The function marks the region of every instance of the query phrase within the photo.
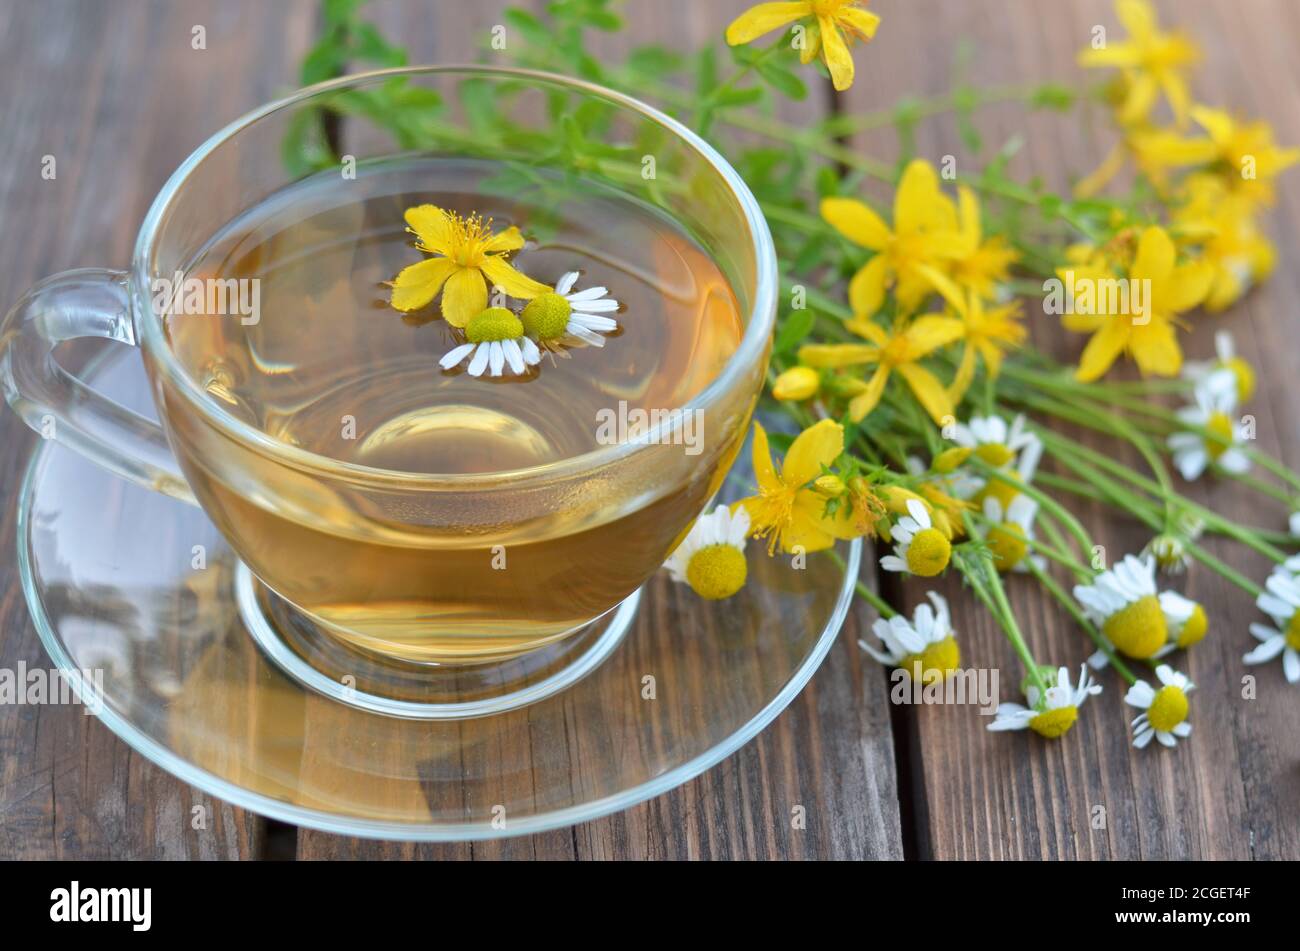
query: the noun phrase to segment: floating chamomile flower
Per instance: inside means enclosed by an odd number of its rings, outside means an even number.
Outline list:
[[[1071,728],[1077,719],[1078,709],[1087,697],[1101,694],[1102,686],[1091,680],[1087,666],[1082,665],[1077,689],[1071,686],[1068,669],[1063,666],[1058,669],[1055,684],[1049,687],[1041,696],[1038,687],[1031,684],[1025,690],[1028,706],[1009,702],[999,704],[995,719],[988,726],[989,731],[1004,731],[1030,729],[1047,738],[1059,738]]]
[[[1227,371],[1232,375],[1238,400],[1244,404],[1253,396],[1256,386],[1256,374],[1252,365],[1243,358],[1236,355],[1234,342],[1231,333],[1222,330],[1215,333],[1215,346],[1217,359],[1213,361],[1189,361],[1184,364],[1182,376],[1199,386],[1215,373]]]
[[[719,505],[712,514],[700,516],[686,537],[664,564],[675,581],[687,583],[699,596],[709,600],[725,599],[737,593],[745,583],[748,571],[744,550],[750,527],[750,514],[742,507],[737,507],[733,513],[726,505]]]
[[[1017,494],[1004,509],[1003,503],[995,496],[986,496],[983,502],[983,515],[990,524],[985,536],[985,543],[992,554],[996,569],[1001,572],[1012,571],[1028,571],[1031,563],[1043,569],[1047,566],[1042,556],[1030,553],[1030,543],[1036,539],[1033,527],[1038,508],[1036,501],[1022,494]]]
[[[885,647],[880,651],[863,640],[858,642],[862,650],[881,663],[900,668],[915,676],[919,672],[922,684],[947,679],[960,665],[960,651],[952,629],[948,604],[945,598],[934,592],[927,592],[929,604],[923,603],[917,606],[911,620],[900,614],[887,619],[879,618],[872,624],[872,631]]]
[[[886,571],[904,572],[921,577],[932,577],[942,572],[948,565],[951,555],[951,543],[941,530],[934,526],[927,506],[913,497],[905,502],[909,515],[901,517],[890,532],[895,543],[894,554],[882,557],[879,562]]]
[[[1206,433],[1180,432],[1173,434],[1167,439],[1175,464],[1184,479],[1194,481],[1213,463],[1230,473],[1241,474],[1250,469],[1250,459],[1242,449],[1241,426],[1234,416],[1236,405],[1236,384],[1231,373],[1221,370],[1206,378],[1195,389],[1195,405],[1179,411],[1177,415],[1183,422],[1202,428]]]
[[[1125,655],[1139,659],[1152,657],[1168,640],[1168,623],[1158,597],[1155,581],[1155,562],[1153,558],[1129,555],[1112,568],[1099,574],[1090,585],[1075,585],[1073,592],[1089,619],[1098,625],[1106,639]]]
[[[609,298],[607,288],[600,286],[572,291],[580,272],[571,271],[564,274],[557,282],[553,290],[534,297],[524,308],[520,316],[526,333],[547,349],[556,350],[581,343],[603,348],[605,342],[604,334],[617,330],[617,321],[606,315],[616,312],[620,306],[618,301]]]
[[[1257,598],[1257,606],[1275,622],[1276,628],[1258,622],[1250,625],[1250,633],[1262,643],[1243,657],[1243,662],[1249,665],[1264,664],[1281,654],[1284,674],[1289,683],[1300,683],[1300,581],[1292,571],[1293,557],[1286,565],[1275,570],[1266,583],[1266,591]]]
[[[440,361],[439,365],[446,371],[469,359],[467,373],[478,378],[487,369],[492,377],[501,377],[507,368],[514,375],[524,375],[529,366],[539,364],[541,357],[539,349],[524,333],[524,326],[518,317],[507,308],[493,307],[482,311],[469,322],[465,329],[466,343],[453,348]]]
[[[1145,711],[1133,720],[1134,746],[1140,749],[1145,748],[1153,737],[1166,747],[1175,747],[1176,738],[1184,738],[1191,734],[1191,726],[1186,720],[1189,710],[1188,694],[1195,685],[1184,675],[1173,670],[1167,665],[1159,665],[1155,672],[1162,686],[1158,691],[1144,681],[1139,681],[1130,688],[1125,697],[1125,703]]]

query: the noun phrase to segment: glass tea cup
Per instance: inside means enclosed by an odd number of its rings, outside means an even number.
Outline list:
[[[0,374],[8,401],[29,425],[134,482],[203,508],[253,575],[299,625],[381,658],[437,665],[478,663],[515,657],[581,631],[631,597],[654,572],[717,490],[741,443],[764,379],[775,312],[776,268],[770,236],[750,190],[714,150],[682,125],[632,98],[584,82],[536,72],[484,67],[427,67],[368,73],[318,85],[257,110],[218,132],[183,163],[159,193],[140,230],[130,271],[81,268],[38,283],[7,315],[0,338]],[[744,324],[738,345],[719,374],[692,398],[637,435],[558,461],[500,472],[436,473],[377,468],[307,451],[250,425],[177,358],[156,300],[158,282],[186,274],[211,238],[236,218],[321,169],[305,165],[289,144],[327,135],[343,119],[347,163],[371,165],[414,155],[492,160],[619,189],[667,214],[708,255],[729,283]],[[100,337],[140,347],[161,426],[95,393],[54,360],[57,344],[78,337]],[[400,123],[372,112],[379,95],[406,103]],[[485,131],[483,103],[491,103],[498,132]],[[683,427],[700,435],[691,452],[683,451]],[[574,135],[600,139],[589,151]],[[339,174],[327,150],[320,164]]]

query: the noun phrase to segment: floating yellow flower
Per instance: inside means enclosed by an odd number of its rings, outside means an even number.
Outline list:
[[[1127,281],[1119,281],[1088,271],[1062,270],[1061,278],[1078,290],[1087,290],[1091,299],[1085,313],[1066,314],[1062,321],[1068,329],[1093,334],[1083,353],[1076,376],[1081,381],[1093,381],[1105,374],[1122,352],[1130,353],[1144,374],[1175,376],[1182,366],[1182,352],[1175,333],[1175,317],[1203,302],[1214,274],[1211,267],[1201,260],[1177,265],[1175,245],[1162,228],[1152,226],[1142,232]]]
[[[517,271],[507,260],[507,255],[523,247],[524,239],[516,227],[494,234],[490,223],[475,215],[463,217],[429,204],[408,208],[405,213],[408,231],[417,237],[417,249],[435,256],[404,268],[392,282],[392,307],[402,311],[414,311],[427,305],[442,291],[442,316],[453,326],[463,328],[488,307],[488,287],[497,286],[515,298],[531,299],[552,289]]]
[[[727,43],[732,46],[746,44],[771,31],[806,18],[815,18],[805,36],[800,59],[805,65],[820,54],[830,74],[835,88],[840,91],[850,88],[854,77],[854,65],[849,49],[849,42],[858,39],[868,42],[874,35],[880,22],[879,16],[859,6],[859,0],[802,0],[802,2],[773,2],[761,3],[744,12],[729,25],[725,34]]]
[[[954,404],[959,403],[973,381],[978,357],[982,358],[986,372],[991,379],[996,379],[1000,371],[1005,350],[1019,347],[1027,338],[1027,331],[1020,322],[1021,310],[1019,301],[987,309],[980,295],[972,290],[963,305],[956,311],[963,328],[964,350],[954,378],[948,389],[949,396]]]
[[[950,275],[957,284],[973,291],[987,299],[995,296],[999,282],[1007,281],[1010,266],[1019,259],[1019,253],[1010,247],[1003,236],[997,235],[985,240],[983,236],[979,203],[973,191],[965,186],[959,188],[959,233],[963,243],[964,253],[952,262]]]
[[[876,369],[870,380],[860,384],[849,405],[850,417],[859,422],[879,404],[891,373],[896,370],[904,379],[917,399],[937,423],[953,413],[953,404],[943,384],[918,361],[940,348],[962,337],[966,327],[959,319],[929,315],[905,324],[898,324],[891,333],[869,320],[858,318],[847,321],[845,327],[871,342],[867,344],[816,344],[803,346],[799,352],[799,362],[812,367],[844,367],[875,364]]]
[[[1160,32],[1154,9],[1146,0],[1115,0],[1116,13],[1129,35],[1124,42],[1107,42],[1099,48],[1087,48],[1078,55],[1079,65],[1086,67],[1117,67],[1124,71],[1126,86],[1124,98],[1118,116],[1122,124],[1134,123],[1146,117],[1159,94],[1163,93],[1180,125],[1185,123],[1191,101],[1186,79],[1187,69],[1199,60],[1200,54],[1195,44],[1182,34]]]
[[[935,171],[929,163],[919,159],[908,163],[895,194],[893,230],[870,208],[858,199],[835,197],[823,199],[819,208],[824,219],[852,242],[877,253],[854,275],[849,286],[849,301],[856,317],[870,318],[882,307],[887,289],[894,285],[901,313],[913,313],[931,291],[949,283],[942,270],[948,262],[964,257],[969,250],[957,228],[956,211],[951,200],[941,192]]]
[[[755,423],[752,456],[759,494],[740,503],[748,513],[753,537],[767,537],[769,550],[813,552],[831,547],[837,539],[855,537],[848,505],[840,506],[832,516],[825,515],[828,496],[814,484],[823,474],[823,467],[832,466],[843,452],[844,441],[843,426],[832,420],[822,420],[801,433],[793,442],[778,473],[772,461],[767,434],[760,424]]]

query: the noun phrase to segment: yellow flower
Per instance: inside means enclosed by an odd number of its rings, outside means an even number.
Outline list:
[[[744,12],[729,25],[725,34],[727,43],[732,46],[746,44],[771,31],[805,18],[815,18],[815,22],[807,32],[801,52],[801,62],[807,64],[819,53],[829,72],[835,89],[842,91],[850,87],[854,77],[854,66],[848,43],[858,38],[866,42],[873,37],[880,22],[879,16],[859,6],[859,0],[802,0],[802,2],[773,2],[761,3]]]
[[[1184,35],[1160,32],[1155,13],[1148,0],[1115,0],[1116,14],[1128,32],[1128,38],[1121,42],[1107,42],[1102,48],[1087,48],[1078,55],[1079,65],[1086,67],[1116,67],[1122,69],[1126,84],[1123,101],[1118,114],[1121,124],[1137,123],[1148,115],[1158,95],[1163,93],[1180,125],[1185,123],[1191,101],[1186,80],[1187,69],[1199,60],[1200,52],[1194,43]]]
[[[1265,121],[1246,122],[1235,118],[1226,112],[1196,105],[1191,111],[1193,117],[1206,131],[1213,146],[1213,159],[1222,166],[1226,182],[1238,193],[1260,204],[1272,205],[1274,201],[1273,179],[1281,172],[1300,160],[1300,149],[1279,147],[1274,141],[1272,127]]]
[[[1021,346],[1028,333],[1020,322],[1021,310],[1019,301],[988,309],[978,293],[972,290],[968,298],[956,311],[963,327],[964,350],[957,370],[948,392],[954,405],[960,402],[974,379],[977,357],[982,357],[986,371],[992,380],[998,376],[1005,350]]]
[[[817,344],[804,346],[799,352],[799,362],[812,367],[842,367],[874,364],[876,369],[870,380],[857,386],[858,391],[849,404],[850,417],[859,422],[878,405],[891,373],[896,369],[918,400],[937,423],[953,413],[953,404],[942,383],[918,362],[937,349],[962,337],[966,329],[961,320],[929,314],[908,324],[897,324],[891,333],[867,319],[856,318],[846,322],[846,328],[871,342],[867,344]]]
[[[1206,173],[1190,175],[1185,184],[1187,202],[1173,214],[1173,225],[1181,241],[1199,247],[1200,256],[1213,270],[1211,285],[1204,303],[1207,311],[1214,313],[1221,312],[1241,298],[1251,287],[1267,278],[1275,263],[1275,249],[1260,230],[1247,200],[1233,193],[1221,177]]]
[[[950,281],[940,272],[945,263],[965,256],[968,248],[957,230],[956,212],[951,200],[940,191],[936,173],[930,163],[917,159],[908,164],[899,183],[893,208],[894,226],[892,230],[879,215],[858,199],[835,197],[823,199],[820,206],[821,216],[847,239],[877,253],[854,275],[849,286],[849,301],[857,318],[870,318],[881,308],[888,287],[895,286],[901,312],[913,313],[931,291]]]
[[[855,537],[848,505],[840,505],[832,517],[825,514],[828,497],[813,485],[823,474],[822,467],[832,465],[843,452],[843,426],[832,420],[822,420],[801,433],[793,442],[778,473],[772,461],[767,434],[760,424],[754,423],[752,457],[759,493],[738,503],[748,512],[753,537],[768,537],[769,554],[778,548],[787,553],[799,548],[807,553],[830,548],[837,539]]]
[[[1093,334],[1083,353],[1076,376],[1081,381],[1093,381],[1104,375],[1121,353],[1127,352],[1134,358],[1143,374],[1176,376],[1182,364],[1182,352],[1175,333],[1176,316],[1202,303],[1209,289],[1214,270],[1202,260],[1177,265],[1175,245],[1163,228],[1153,226],[1142,231],[1128,277],[1129,294],[1106,294],[1106,281],[1118,284],[1103,271],[1063,269],[1061,279],[1094,289],[1091,313],[1066,315],[1062,321],[1068,329]],[[1115,302],[1125,296],[1130,300],[1128,307]]]
[[[783,401],[802,401],[815,396],[820,387],[820,374],[810,367],[795,366],[781,373],[773,383],[772,394],[775,399]]]
[[[392,282],[392,307],[402,311],[414,311],[427,305],[442,291],[442,316],[453,326],[462,328],[488,307],[488,286],[497,286],[513,297],[531,299],[552,289],[517,271],[506,259],[507,255],[523,247],[524,239],[517,228],[511,227],[497,234],[492,234],[490,218],[486,223],[477,214],[465,218],[429,204],[406,209],[405,216],[409,232],[417,237],[417,249],[435,256],[404,268]]]
[[[956,283],[973,291],[986,298],[994,298],[998,283],[1008,279],[1010,266],[1019,259],[1019,253],[1009,246],[1003,236],[994,236],[985,241],[982,236],[981,215],[978,200],[973,191],[965,186],[959,188],[959,208],[960,232],[964,249],[963,255],[952,262],[950,275]]]

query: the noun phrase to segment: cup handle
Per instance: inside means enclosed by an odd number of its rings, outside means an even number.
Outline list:
[[[197,504],[171,452],[161,426],[103,396],[61,367],[52,356],[57,343],[76,338],[97,337],[137,346],[126,272],[88,267],[62,272],[35,285],[11,310],[0,327],[0,381],[7,401],[30,427],[47,438],[52,438],[128,480],[180,500]]]

